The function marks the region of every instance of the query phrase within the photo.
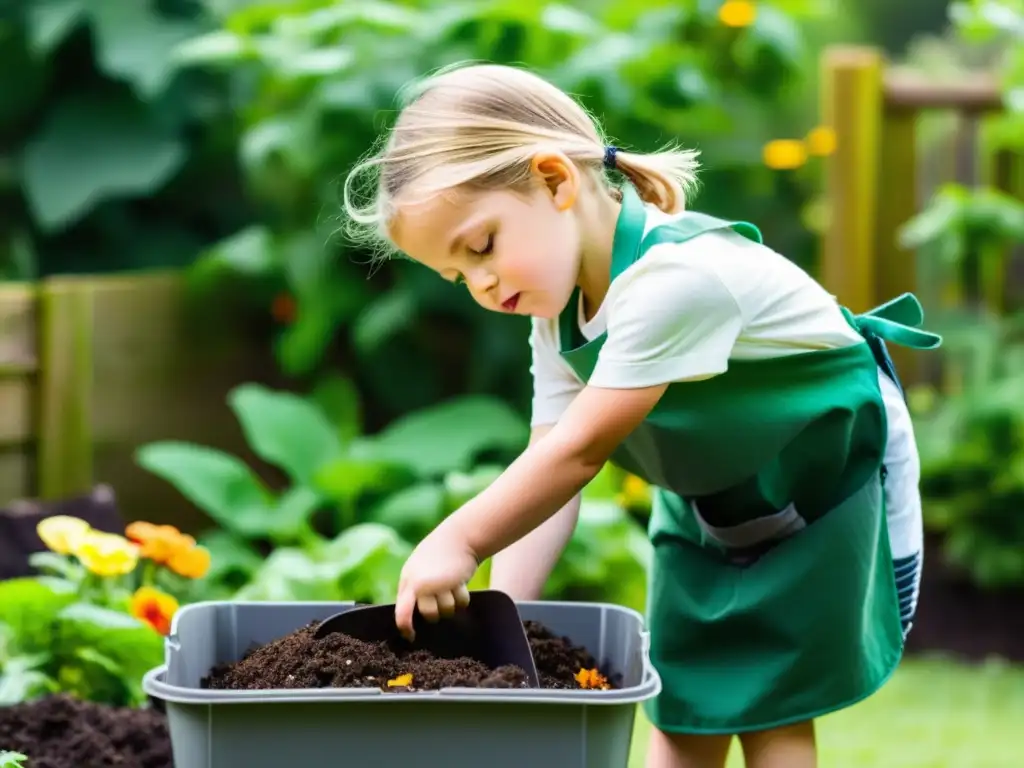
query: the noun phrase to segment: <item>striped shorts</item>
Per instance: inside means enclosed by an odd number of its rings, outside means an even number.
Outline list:
[[[923,530],[922,507],[919,488],[920,464],[911,418],[902,392],[897,384],[880,370],[879,377],[888,420],[888,442],[883,462],[885,467],[884,488],[886,499],[887,525],[894,564],[904,638],[911,629],[919,598],[923,557]]]

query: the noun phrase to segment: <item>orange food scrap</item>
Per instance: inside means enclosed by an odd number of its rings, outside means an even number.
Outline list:
[[[592,669],[585,669],[581,668],[575,678],[581,689],[604,690],[609,690],[611,687],[606,679],[596,668]]]
[[[413,680],[413,675],[410,673],[406,673],[387,681],[387,687],[406,687],[411,685]]]

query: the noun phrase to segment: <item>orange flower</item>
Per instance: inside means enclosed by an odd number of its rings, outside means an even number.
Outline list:
[[[152,587],[144,586],[138,589],[131,598],[130,607],[131,614],[140,620],[149,624],[162,636],[170,633],[171,621],[179,606],[178,602],[174,597]]]
[[[590,689],[609,690],[611,687],[605,677],[596,669],[585,669],[581,668],[575,678],[581,689]]]
[[[209,570],[211,563],[210,552],[205,547],[197,546],[180,549],[172,554],[166,565],[173,571],[184,578],[197,579],[202,578]]]
[[[133,522],[126,529],[126,535],[130,540],[139,544],[141,548],[140,556],[154,561],[159,564],[166,564],[179,552],[190,549],[195,546],[194,538],[179,531],[176,527],[168,525],[156,525],[146,522]]]

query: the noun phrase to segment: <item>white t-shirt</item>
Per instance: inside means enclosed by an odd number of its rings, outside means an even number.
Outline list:
[[[730,230],[706,233],[683,243],[666,243],[654,246],[613,281],[602,304],[588,323],[584,319],[581,301],[577,321],[584,339],[593,339],[608,332],[589,384],[609,388],[637,388],[716,375],[726,371],[729,359],[762,359],[856,344],[863,338],[847,324],[834,298],[798,266],[771,249]],[[534,386],[532,425],[554,424],[584,385],[560,355],[558,319],[534,319],[530,337]],[[645,232],[674,218],[649,205]]]
[[[835,299],[802,269],[768,247],[729,230],[706,233],[683,243],[665,243],[653,247],[613,281],[600,307],[589,322],[585,321],[581,301],[577,319],[583,337],[590,340],[608,332],[590,381],[592,385],[611,388],[637,388],[725,373],[729,360],[770,358],[861,343],[864,339],[846,322]],[[911,418],[898,388],[878,369],[889,432],[884,462],[888,470],[885,486],[890,543],[895,558],[915,558],[911,595],[901,593],[901,600],[916,602],[922,541],[921,503],[918,487],[920,467]],[[558,319],[534,319],[530,338],[534,384],[532,426],[553,425],[585,385],[560,355]],[[674,217],[649,205],[644,233]]]

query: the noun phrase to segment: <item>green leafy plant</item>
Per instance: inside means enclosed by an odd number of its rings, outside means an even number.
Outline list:
[[[957,375],[947,378],[947,392],[920,389],[912,394],[921,464],[925,519],[928,529],[940,536],[946,558],[980,586],[991,588],[1024,585],[1024,518],[1018,513],[1024,501],[1024,344],[1021,316],[1007,312],[1004,302],[1005,254],[1024,241],[1024,204],[1016,197],[987,186],[973,188],[952,184],[940,188],[926,208],[906,224],[900,234],[902,245],[932,253],[945,277],[958,287],[966,300],[959,308],[946,312],[944,366]],[[1005,113],[987,120],[988,151],[1023,148],[1024,120],[1024,5],[1020,0],[970,0],[952,4],[950,14],[962,43],[989,47],[989,57],[999,63],[1004,87]]]
[[[26,701],[54,692],[66,692],[78,697],[114,705],[138,705],[146,700],[140,684],[143,674],[163,660],[163,636],[168,634],[180,601],[160,586],[188,595],[187,585],[202,577],[209,566],[209,553],[175,528],[140,522],[130,523],[124,535],[98,531],[79,518],[56,514],[40,521],[35,530],[48,549],[30,556],[30,563],[41,575],[0,582],[0,706]]]
[[[207,447],[171,441],[145,445],[136,453],[139,465],[168,481],[209,516],[218,528],[200,539],[211,550],[213,564],[207,582],[213,594],[234,594],[243,599],[364,599],[378,602],[394,595],[399,570],[410,549],[409,541],[417,541],[447,514],[488,484],[499,470],[479,461],[489,455],[507,458],[519,452],[528,440],[528,427],[507,405],[489,398],[467,396],[407,415],[371,437],[360,435],[359,410],[348,383],[337,379],[325,407],[308,398],[254,384],[241,385],[229,394],[229,405],[239,420],[253,454],[285,475],[284,488],[275,491],[242,459]],[[330,420],[327,407],[341,413],[341,422]]]
[[[240,421],[253,454],[285,474],[284,488],[275,491],[239,458],[207,447],[164,441],[143,446],[137,453],[139,465],[168,481],[207,514],[217,526],[199,539],[213,554],[203,596],[256,600],[360,600],[389,603],[395,594],[399,572],[412,547],[444,517],[486,488],[500,473],[506,461],[520,453],[528,438],[528,427],[508,406],[489,398],[464,397],[407,415],[372,436],[360,435],[359,409],[345,381],[335,380],[330,396],[320,391],[320,401],[247,383],[231,392],[228,403]],[[604,599],[642,607],[649,553],[643,530],[634,513],[645,515],[645,490],[634,485],[624,498],[622,473],[610,466],[588,486],[577,529],[548,586],[548,595]],[[472,586],[486,586],[490,563],[485,563]]]
[[[961,391],[938,398],[926,391],[913,391],[910,401],[914,409],[915,428],[921,455],[921,486],[927,530],[942,536],[944,555],[978,585],[989,588],[1024,585],[1024,518],[1019,514],[1024,501],[1024,343],[1021,322],[993,320],[986,326],[967,327],[945,337],[948,352],[969,374]]]
[[[0,768],[20,768],[25,765],[25,761],[29,758],[26,755],[16,752],[5,750],[0,750]]]
[[[393,109],[395,94],[406,81],[461,58],[526,64],[576,96],[601,117],[611,136],[651,150],[674,137],[700,147],[706,168],[699,208],[733,214],[740,198],[744,216],[762,223],[772,243],[797,260],[811,261],[814,236],[793,213],[810,201],[814,186],[792,174],[780,174],[763,166],[762,147],[768,137],[810,128],[807,73],[816,67],[816,50],[803,36],[809,25],[825,40],[819,3],[759,2],[744,23],[724,23],[718,3],[629,3],[619,0],[594,6],[533,0],[525,2],[363,2],[355,6],[315,0],[296,4],[210,6],[217,28],[179,43],[173,55],[182,72],[201,72],[234,85],[241,133],[236,154],[250,192],[274,215],[240,229],[203,253],[190,275],[197,290],[220,280],[246,279],[261,302],[269,303],[268,290],[287,298],[275,350],[285,372],[301,377],[318,369],[331,349],[340,345],[351,353],[363,387],[386,413],[396,415],[442,399],[451,391],[492,391],[526,405],[528,394],[518,373],[527,369],[526,326],[520,319],[481,314],[465,293],[400,260],[382,266],[369,283],[364,253],[326,247],[336,230],[339,176],[373,145]],[[435,350],[450,346],[453,323],[465,333],[459,381],[437,361]],[[314,219],[324,225],[320,234],[309,231]]]
[[[55,692],[68,692],[80,698],[116,705],[139,705],[145,701],[140,679],[147,671],[161,662],[163,655],[162,637],[148,625],[121,610],[83,598],[73,582],[55,577],[20,578],[0,583],[0,706],[27,701]]]

